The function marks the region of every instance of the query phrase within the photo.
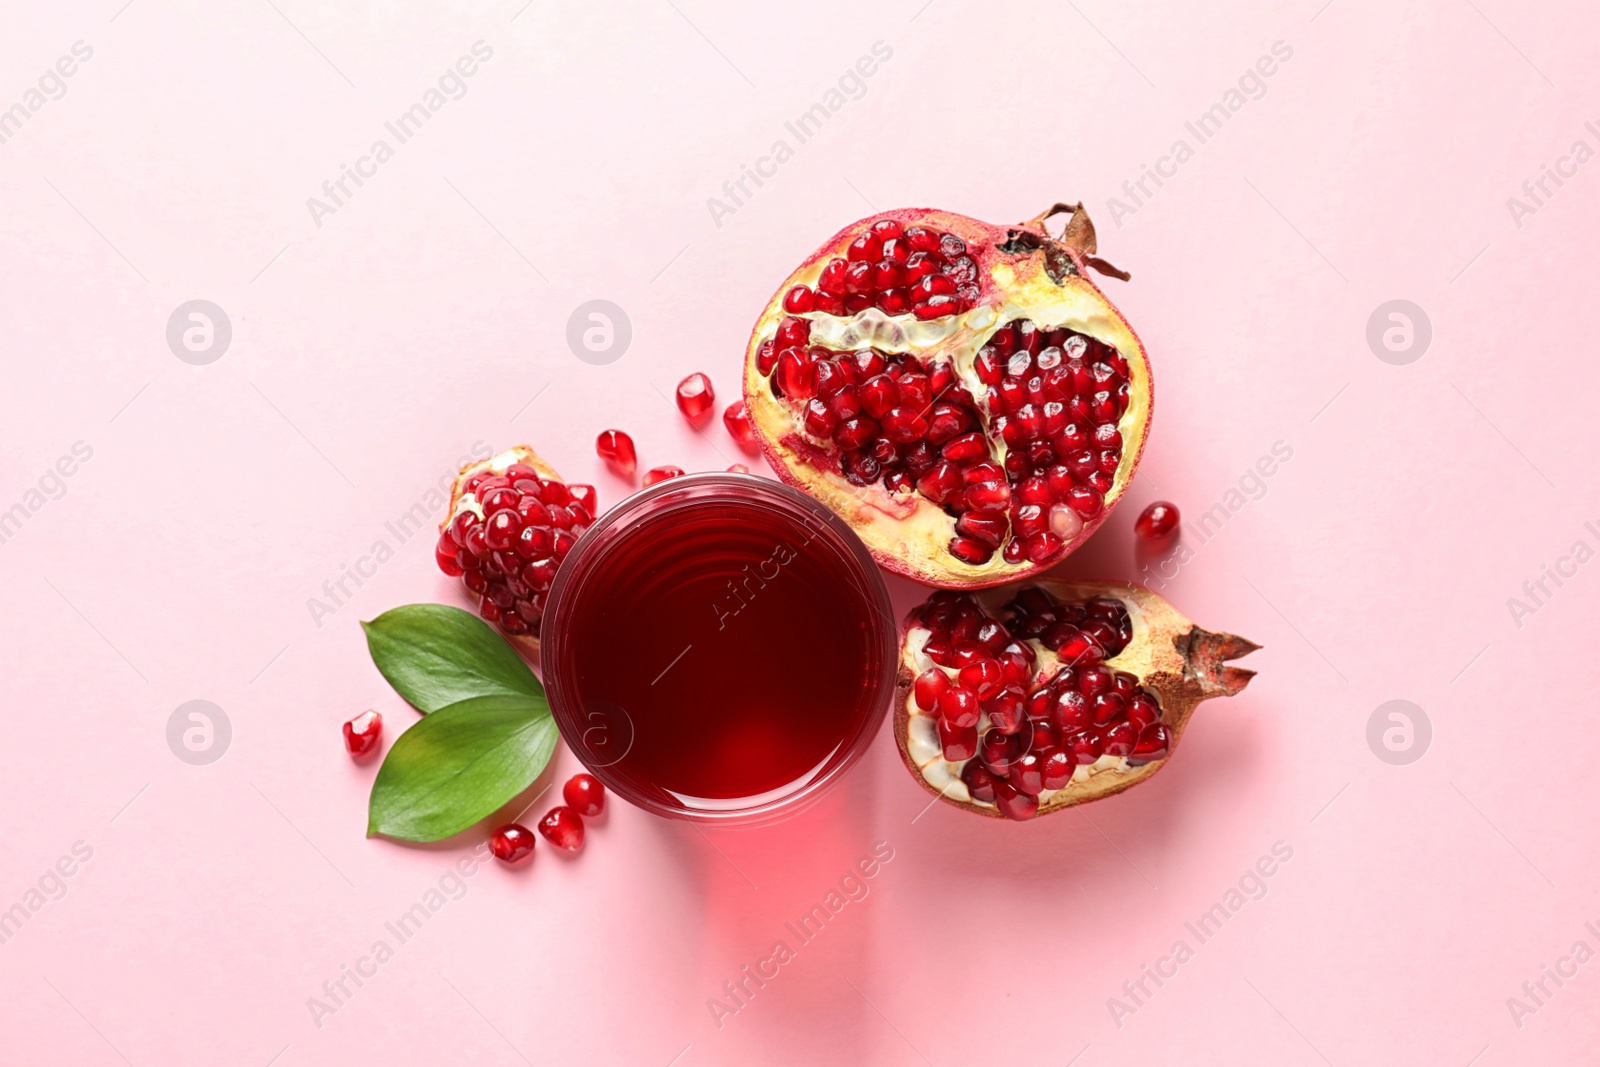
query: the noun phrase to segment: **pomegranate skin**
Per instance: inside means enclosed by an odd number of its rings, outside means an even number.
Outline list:
[[[1022,579],[1053,567],[1091,536],[1122,498],[1141,460],[1154,400],[1148,355],[1132,328],[1087,274],[1089,268],[1126,279],[1126,275],[1097,257],[1094,231],[1080,205],[1061,205],[1017,226],[997,226],[944,211],[916,207],[880,213],[839,230],[785,279],[752,330],[743,385],[744,399],[764,455],[778,478],[816,497],[849,522],[884,569],[935,587],[981,589]],[[947,474],[928,480],[915,467],[904,474],[888,468],[879,482],[879,468],[816,437],[826,420],[806,426],[800,392],[780,395],[783,381],[813,389],[808,366],[801,382],[774,350],[800,336],[784,324],[798,321],[818,326],[808,340],[815,346],[820,333],[834,357],[858,344],[875,346],[898,329],[906,344],[888,349],[920,361],[930,374],[942,360],[957,370],[954,386],[980,399],[990,387],[971,355],[1005,327],[1024,322],[1030,329],[1075,331],[1116,349],[1126,381],[1115,422],[1119,451],[1106,471],[1094,470],[1096,455],[1084,450],[1085,465],[1073,476],[1058,462],[1057,502],[1065,503],[1068,484],[1096,497],[1081,519],[1060,508],[1059,527],[1000,544],[961,535],[946,492]],[[906,231],[919,227],[953,236],[963,243],[963,258],[976,263],[976,279],[964,288],[981,290],[941,316],[895,314],[886,306],[839,315],[817,308],[797,313],[796,287],[832,285],[826,274],[834,259],[846,259],[872,229],[888,221]],[[1057,432],[1062,415],[1035,405],[1009,421],[1034,434],[1042,424]],[[988,446],[1000,450],[1004,430],[979,399]],[[1071,220],[1058,238],[1044,226],[1051,215],[1071,212]],[[893,429],[904,437],[922,429],[922,423],[898,419]],[[1077,420],[1099,422],[1107,416],[1097,413]],[[854,338],[863,328],[872,340]],[[929,419],[928,431],[943,434]],[[1012,489],[1025,475],[1013,474]]]

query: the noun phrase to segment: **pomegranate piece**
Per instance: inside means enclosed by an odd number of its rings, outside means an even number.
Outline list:
[[[660,466],[648,470],[643,477],[642,485],[647,487],[668,479],[685,475],[685,471],[681,468],[674,466]]]
[[[1155,544],[1161,544],[1169,541],[1178,532],[1180,521],[1180,514],[1177,506],[1163,501],[1158,501],[1145,508],[1135,521],[1135,533],[1141,540]]]
[[[992,817],[1025,819],[1110,795],[1146,780],[1169,759],[1196,706],[1203,700],[1240,693],[1254,673],[1228,664],[1258,647],[1245,639],[1196,627],[1163,598],[1136,584],[1045,581],[983,593],[941,590],[907,615],[903,633],[895,733],[903,759],[919,782],[949,804]],[[1018,337],[1020,348],[1044,340]]]
[[[576,851],[582,848],[584,841],[584,827],[582,819],[577,812],[567,806],[557,806],[549,811],[537,824],[539,832],[554,846],[570,851]]]
[[[596,452],[616,474],[626,479],[631,479],[637,468],[637,455],[634,443],[629,435],[620,430],[608,429],[599,434],[596,443]]]
[[[533,853],[537,840],[532,831],[517,823],[511,823],[496,829],[491,835],[489,841],[491,852],[497,860],[509,866],[517,863]]]
[[[703,425],[708,419],[715,402],[714,389],[708,376],[703,373],[697,372],[684,378],[678,385],[676,391],[676,402],[679,409],[691,423],[697,426]]]
[[[1081,207],[1059,206],[1019,226],[994,226],[947,212],[903,209],[860,221],[837,233],[794,272],[774,297],[750,339],[743,398],[755,437],[779,478],[835,506],[886,568],[935,587],[982,588],[1017,580],[1056,564],[1090,536],[1122,497],[1138,463],[1148,427],[1151,393],[1149,362],[1136,336],[1088,276],[1089,269],[1127,278],[1097,257],[1095,231]],[[1058,212],[1071,212],[1061,237],[1048,232],[1045,221]]]
[[[345,747],[351,756],[359,757],[371,752],[381,739],[382,731],[382,715],[374,710],[368,710],[344,723],[342,729]]]
[[[565,484],[529,447],[519,446],[491,458],[462,468],[453,485],[449,509],[436,545],[436,563],[445,574],[458,578],[476,601],[480,615],[529,653],[536,651],[546,598],[561,561],[599,512],[593,486]]]
[[[741,448],[752,454],[757,454],[760,450],[755,431],[743,400],[736,400],[725,409],[722,418],[725,427]]]
[[[568,780],[563,787],[563,795],[566,805],[583,817],[595,817],[603,812],[605,801],[605,791],[599,780],[590,774],[580,773]]]

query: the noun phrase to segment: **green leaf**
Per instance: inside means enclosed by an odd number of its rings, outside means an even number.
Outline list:
[[[370,798],[368,836],[381,835],[405,841],[432,842],[458,833],[505,805],[534,781],[548,763],[559,735],[543,696],[498,695],[471,698],[438,710],[419,720],[396,740],[377,775]]]
[[[465,610],[438,604],[415,604],[392,609],[370,622],[362,622],[374,664],[400,695],[419,710],[427,714],[470,698],[494,695],[543,698],[543,687],[516,651],[484,622]]]

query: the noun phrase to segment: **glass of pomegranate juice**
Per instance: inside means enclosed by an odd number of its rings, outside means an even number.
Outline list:
[[[551,587],[540,657],[551,708],[566,742],[604,784],[629,801],[660,815],[724,823],[754,823],[790,813],[822,793],[860,757],[882,721],[894,691],[896,632],[883,579],[858,537],[824,505],[779,483],[746,474],[710,473],[667,479],[623,501],[591,526],[570,553]]]

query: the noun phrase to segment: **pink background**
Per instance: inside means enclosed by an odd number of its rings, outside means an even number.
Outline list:
[[[1600,927],[1594,648],[1600,565],[1585,565],[1519,626],[1506,602],[1599,526],[1593,318],[1600,163],[1583,167],[1518,226],[1505,202],[1600,120],[1594,11],[1574,2],[1534,10],[1504,0],[1237,2],[1133,10],[1110,2],[739,5],[695,1],[453,4],[442,14],[377,2],[109,0],[11,7],[0,31],[0,107],[10,107],[79,39],[94,55],[0,150],[1,511],[82,440],[93,454],[1,547],[7,731],[0,755],[0,908],[20,901],[79,840],[93,855],[0,949],[0,1062],[84,1064],[593,1063],[1476,1064],[1588,1062],[1600,1031],[1600,963],[1589,962],[1520,1019],[1506,1001]],[[320,1027],[306,1006],[471,848],[414,849],[362,838],[372,764],[353,765],[339,746],[339,723],[371,705],[398,731],[414,717],[371,667],[357,623],[401,602],[460,600],[416,538],[318,627],[306,606],[475,444],[527,443],[611,504],[624,493],[591,452],[597,430],[628,428],[646,462],[716,470],[741,457],[720,428],[699,439],[663,398],[686,372],[705,369],[729,398],[749,324],[782,276],[824,235],[875,208],[926,203],[1002,222],[1028,217],[1060,197],[1088,201],[1107,257],[1135,275],[1108,290],[1149,345],[1160,397],[1147,457],[1129,502],[1064,572],[1136,578],[1130,524],[1158,496],[1198,517],[1280,440],[1294,456],[1171,578],[1164,589],[1197,621],[1261,641],[1249,692],[1203,709],[1172,768],[1135,793],[1025,826],[999,825],[926,803],[884,736],[828,804],[774,830],[704,833],[617,807],[570,862],[542,849],[529,870],[483,869]],[[494,56],[343,208],[316,227],[304,203],[480,39]],[[776,978],[719,1027],[706,1003],[777,940],[880,840],[894,858]],[[880,39],[894,50],[853,100],[720,227],[705,206]],[[1294,50],[1254,98],[1119,227],[1108,203],[1278,41]],[[580,363],[563,339],[572,309],[600,297],[627,310],[633,345],[611,366]],[[1432,321],[1432,347],[1409,366],[1380,362],[1365,340],[1368,316],[1390,299],[1415,301]],[[197,297],[226,309],[233,344],[208,367],[180,363],[164,341],[171,311]],[[221,705],[234,733],[223,759],[191,767],[168,750],[167,718],[192,698]],[[1396,767],[1368,748],[1368,717],[1395,698],[1420,704],[1433,726],[1425,757]],[[1206,945],[1185,930],[1281,840],[1293,855]],[[1195,952],[1136,1012],[1115,1019],[1107,1003],[1184,938]]]

